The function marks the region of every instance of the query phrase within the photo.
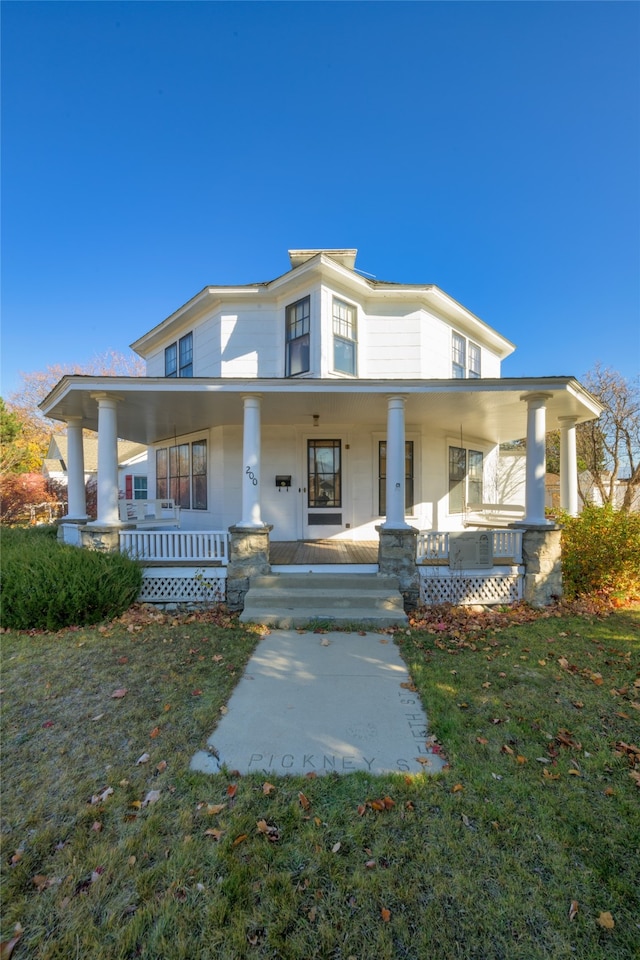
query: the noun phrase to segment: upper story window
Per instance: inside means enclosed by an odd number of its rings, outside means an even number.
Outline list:
[[[481,351],[479,346],[471,341],[469,341],[457,333],[452,333],[452,378],[479,378],[481,375]]]
[[[172,344],[165,349],[165,377],[193,377],[193,334],[189,333]]]
[[[285,366],[285,377],[293,376],[310,371],[310,347],[309,342],[310,320],[310,298],[306,297],[286,307]]]
[[[356,308],[343,301],[334,298],[333,307],[334,371],[349,374],[355,376],[357,372],[357,335]]]

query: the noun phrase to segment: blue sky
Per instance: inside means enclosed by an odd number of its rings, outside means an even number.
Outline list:
[[[636,3],[208,2],[3,2],[2,9],[2,396],[19,386],[18,371],[35,371],[54,363],[82,363],[110,349],[123,350],[207,284],[266,281],[288,270],[287,249],[298,247],[358,247],[358,267],[382,280],[437,284],[519,347],[503,366],[504,376],[583,375],[597,360],[631,377],[640,369],[640,5]]]

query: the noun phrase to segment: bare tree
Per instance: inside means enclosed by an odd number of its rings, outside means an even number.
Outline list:
[[[583,383],[604,407],[602,415],[596,420],[581,424],[576,431],[579,462],[587,472],[603,503],[613,505],[628,513],[640,494],[640,376],[630,381],[618,372],[598,363],[584,378]],[[589,496],[583,481],[580,493],[583,501]]]
[[[145,363],[132,353],[126,355],[110,350],[98,356],[85,365],[50,365],[44,370],[21,374],[22,386],[9,397],[3,408],[3,423],[19,425],[19,430],[15,431],[10,443],[3,438],[0,466],[4,474],[31,470],[38,471],[46,453],[52,433],[64,430],[64,425],[42,416],[38,405],[64,375],[79,374],[98,376],[145,376]]]

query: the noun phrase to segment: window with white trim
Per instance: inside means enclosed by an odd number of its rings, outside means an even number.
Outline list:
[[[207,510],[207,452],[206,439],[190,443],[183,443],[156,450],[156,499],[172,498],[182,509]]]
[[[454,332],[452,334],[452,378],[456,379],[465,378],[480,378],[481,374],[481,350],[480,346],[458,334]]]
[[[335,371],[355,376],[357,372],[357,315],[355,307],[334,297],[333,302],[333,324],[334,358],[333,365]]]
[[[191,331],[183,337],[168,346],[165,350],[165,377],[175,378],[178,377],[193,377],[193,335]]]
[[[310,298],[307,296],[286,307],[285,346],[285,376],[289,377],[308,372],[310,367]]]
[[[480,505],[483,501],[483,452],[455,446],[449,446],[449,514],[463,514],[467,508]]]
[[[412,515],[414,508],[414,441],[405,441],[405,514]],[[386,516],[386,490],[387,468],[387,440],[380,440],[378,447],[378,474],[379,516]]]

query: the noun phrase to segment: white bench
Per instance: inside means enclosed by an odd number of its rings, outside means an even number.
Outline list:
[[[155,527],[179,526],[179,514],[180,508],[173,499],[143,500],[135,500],[127,499],[119,500],[119,510],[120,518],[123,523],[132,524],[141,529]]]

